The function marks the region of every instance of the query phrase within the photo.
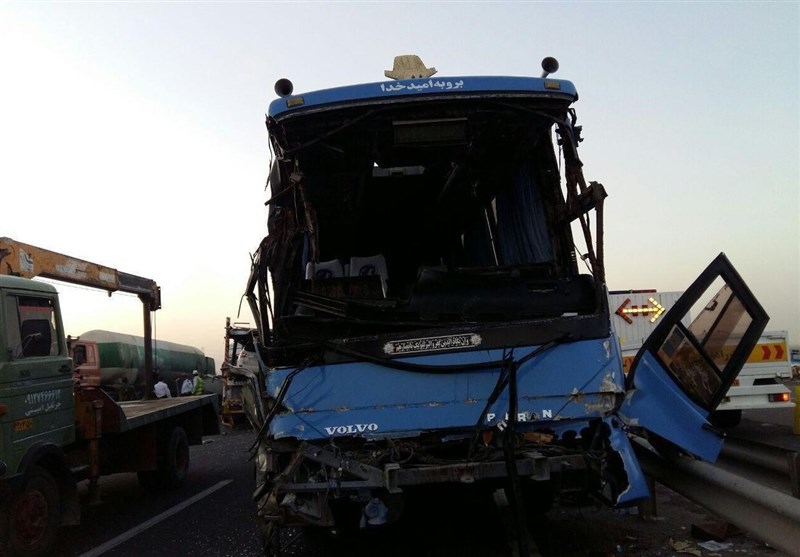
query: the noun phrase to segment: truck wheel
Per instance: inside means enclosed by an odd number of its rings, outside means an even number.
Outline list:
[[[710,414],[709,419],[710,423],[715,426],[721,428],[729,428],[737,426],[741,422],[742,414],[742,410],[725,410],[721,411],[715,411]]]
[[[185,481],[188,475],[190,460],[188,437],[184,429],[179,426],[175,426],[171,431],[166,444],[162,447],[164,451],[160,458],[159,468],[159,472],[163,485],[167,488],[174,489],[180,487]]]
[[[58,487],[52,475],[44,468],[32,465],[27,472],[24,487],[12,499],[8,526],[10,554],[21,557],[37,557],[48,553],[55,539],[60,522],[60,504]]]

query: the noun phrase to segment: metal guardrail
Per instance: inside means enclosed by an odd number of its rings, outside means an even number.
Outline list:
[[[800,453],[790,450],[736,438],[727,437],[721,452],[721,458],[737,461],[769,472],[780,485],[785,485],[789,488],[789,492],[796,498],[800,498]]]
[[[645,473],[657,481],[770,545],[793,557],[800,557],[800,500],[782,492],[767,487],[704,462],[684,457],[666,461],[647,449],[639,449],[638,453]]]

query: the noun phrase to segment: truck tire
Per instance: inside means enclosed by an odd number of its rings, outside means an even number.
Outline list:
[[[187,477],[190,463],[188,437],[184,429],[179,426],[175,426],[165,435],[160,438],[157,449],[158,453],[158,467],[154,470],[141,470],[136,473],[140,485],[147,490],[166,489],[177,489],[184,483]]]
[[[726,410],[722,411],[715,411],[710,414],[709,419],[710,423],[715,426],[721,428],[729,428],[737,426],[741,422],[742,414],[742,410]]]
[[[13,496],[10,507],[8,526],[8,539],[9,553],[16,557],[39,557],[49,552],[55,539],[60,522],[60,503],[58,486],[54,478],[46,469],[39,466],[32,466],[27,470],[23,488]]]
[[[169,489],[175,489],[183,485],[188,475],[190,460],[188,437],[184,429],[180,426],[176,426],[170,431],[169,436],[164,444],[158,449],[163,451],[159,458],[159,475],[163,486]]]

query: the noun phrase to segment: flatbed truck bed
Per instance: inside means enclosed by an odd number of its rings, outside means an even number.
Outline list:
[[[119,431],[122,432],[138,428],[144,425],[161,421],[169,417],[179,415],[192,409],[204,406],[211,406],[215,418],[219,413],[219,408],[217,402],[218,397],[214,394],[156,399],[118,402],[119,407],[124,418],[120,423]]]

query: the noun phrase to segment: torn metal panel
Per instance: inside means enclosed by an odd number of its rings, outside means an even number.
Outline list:
[[[469,428],[479,421],[486,427],[492,427],[503,421],[508,411],[508,393],[500,394],[481,419],[481,412],[502,373],[500,366],[465,373],[447,372],[449,366],[462,366],[502,360],[503,352],[489,351],[406,358],[400,361],[433,367],[430,373],[414,373],[369,362],[316,366],[310,366],[295,376],[282,401],[285,411],[275,416],[270,427],[271,434],[278,438],[289,436],[309,440],[344,436],[379,437],[398,437],[407,432]],[[584,341],[554,347],[540,356],[522,364],[518,371],[519,420],[524,430],[524,424],[541,427],[550,421],[602,416],[616,407],[623,380],[616,351],[608,352],[601,341]],[[277,396],[291,370],[273,370],[267,374],[267,388],[272,397]],[[569,370],[570,382],[580,385],[579,395],[563,392],[564,370]],[[522,358],[534,349],[530,347],[514,351]]]

